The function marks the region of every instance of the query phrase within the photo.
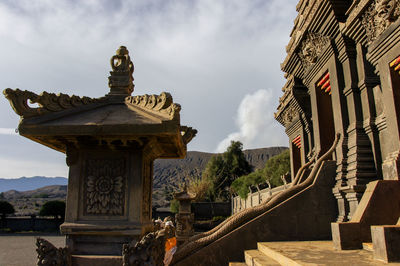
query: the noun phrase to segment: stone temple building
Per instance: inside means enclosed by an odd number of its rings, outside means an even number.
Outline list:
[[[362,224],[360,231],[368,230],[370,225],[383,224],[395,224],[399,216],[399,197],[398,182],[400,174],[400,135],[399,91],[400,87],[400,56],[399,33],[400,2],[395,0],[314,1],[304,0],[297,4],[298,15],[295,19],[290,41],[286,47],[287,55],[281,66],[287,80],[274,117],[285,127],[290,143],[292,176],[295,176],[300,167],[310,160],[314,156],[319,156],[327,150],[333,141],[336,133],[340,133],[341,137],[333,158],[336,162],[335,184],[332,191],[338,205],[336,222],[357,221]],[[356,237],[345,231],[349,224],[338,224],[331,226],[335,237],[339,237],[338,247],[356,246],[360,244],[353,243]],[[367,208],[360,203],[364,202],[370,204],[382,204],[385,209],[378,217],[363,220],[360,216],[370,215]],[[372,237],[367,233],[359,239],[366,242]],[[387,193],[381,198],[372,195],[383,192]],[[387,192],[396,186],[396,192]],[[371,183],[379,180],[384,182]],[[393,206],[387,206],[394,202]]]
[[[298,15],[295,19],[290,41],[286,47],[287,55],[281,67],[287,78],[275,117],[285,128],[289,137],[291,156],[291,172],[294,177],[300,167],[316,156],[323,154],[333,142],[336,133],[340,133],[341,137],[332,158],[336,163],[336,170],[334,176],[329,176],[335,181],[332,191],[337,203],[336,223],[332,224],[332,232],[336,248],[361,248],[361,242],[371,242],[371,225],[392,225],[397,223],[400,215],[399,198],[400,154],[400,71],[400,19],[400,1],[394,0],[314,1],[309,0],[300,0],[296,7]],[[397,252],[400,253],[400,239],[397,238]]]
[[[400,37],[400,0],[300,0],[296,6],[297,14],[286,50],[287,54],[281,66],[286,79],[274,118],[283,125],[289,138],[292,183],[290,188],[265,201],[261,205],[233,216],[216,230],[191,239],[176,252],[175,257],[176,265],[188,265],[195,259],[202,265],[221,265],[226,262],[246,261],[247,265],[261,265],[257,258],[273,248],[273,241],[332,240],[330,248],[323,254],[334,253],[345,263],[342,250],[371,249],[369,255],[357,254],[363,259],[370,256],[372,261],[376,259],[387,262],[400,260]],[[317,251],[323,244],[315,243],[299,252],[303,261],[314,246]],[[308,257],[320,258],[306,263],[323,263],[320,251]],[[286,246],[281,242],[276,246],[281,254],[274,257],[281,258]],[[355,260],[354,264],[366,262]]]
[[[285,128],[289,137],[292,163],[291,167],[292,177],[296,174],[300,166],[309,161],[313,156],[324,153],[332,143],[336,132],[340,133],[342,137],[335,152],[336,168],[335,186],[332,190],[338,204],[338,214],[337,221],[348,221],[353,217],[368,183],[375,180],[398,180],[400,173],[398,156],[400,151],[399,132],[399,80],[400,47],[398,43],[400,5],[399,1],[300,1],[297,6],[298,13],[289,43],[286,48],[287,55],[281,66],[287,78],[275,117]]]

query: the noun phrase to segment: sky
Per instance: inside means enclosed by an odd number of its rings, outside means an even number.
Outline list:
[[[241,140],[245,149],[288,145],[288,140],[281,125],[273,119],[285,80],[279,66],[286,54],[285,50],[296,14],[295,7],[297,2],[293,0],[264,0],[260,1],[226,0],[184,0],[180,1],[160,0],[113,1],[99,0],[9,0],[2,0],[0,6],[0,89],[18,88],[39,93],[43,91],[93,97],[100,97],[108,93],[109,60],[119,46],[123,45],[127,47],[135,67],[135,90],[132,95],[157,94],[166,91],[171,93],[175,102],[181,105],[181,123],[197,129],[198,133],[188,146],[188,150],[211,152],[223,152],[232,140]],[[0,94],[0,178],[17,178],[23,176],[68,176],[68,170],[65,161],[65,155],[24,138],[15,133],[19,120],[4,96]]]

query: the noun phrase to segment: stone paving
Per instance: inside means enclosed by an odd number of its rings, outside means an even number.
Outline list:
[[[65,246],[65,236],[56,235],[52,234],[42,234],[28,233],[24,234],[20,234],[0,234],[0,266],[32,266],[36,265],[36,250],[35,240],[38,236],[45,239],[49,241],[57,247]]]
[[[373,253],[362,249],[356,250],[352,250],[338,251],[333,248],[333,241],[293,241],[291,242],[267,242],[259,243],[259,250],[261,246],[265,246],[270,249],[297,263],[300,265],[332,265],[336,266],[353,265],[361,266],[364,265],[372,266],[385,265],[395,266],[400,265],[400,263],[392,263],[388,264],[373,259]],[[290,263],[280,260],[279,262],[283,265],[289,265]],[[267,251],[267,256],[272,254]]]

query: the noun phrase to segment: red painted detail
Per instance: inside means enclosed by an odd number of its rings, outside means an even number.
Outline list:
[[[322,85],[321,89],[324,89],[328,87],[329,85],[330,87],[330,80],[327,81]]]
[[[331,90],[331,86],[328,87],[325,89],[325,92],[329,92],[330,95]]]
[[[399,56],[389,64],[391,68],[392,67],[397,66],[400,62],[400,56]]]
[[[330,75],[329,76],[329,71],[326,75],[325,73],[325,76],[321,77],[323,78],[318,82],[317,86],[321,86],[323,84],[328,80]]]
[[[292,143],[294,143],[300,140],[300,136],[298,136],[292,140]]]
[[[300,144],[301,144],[301,140],[299,140],[293,143],[296,145],[296,146]]]

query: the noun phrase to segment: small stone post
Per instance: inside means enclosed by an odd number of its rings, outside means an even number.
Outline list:
[[[191,212],[191,201],[195,198],[195,194],[187,192],[186,183],[183,192],[175,193],[174,198],[179,201],[179,212],[175,215],[176,225],[176,232],[177,244],[178,246],[182,244],[189,238],[194,234],[193,224],[194,222],[194,213]]]

